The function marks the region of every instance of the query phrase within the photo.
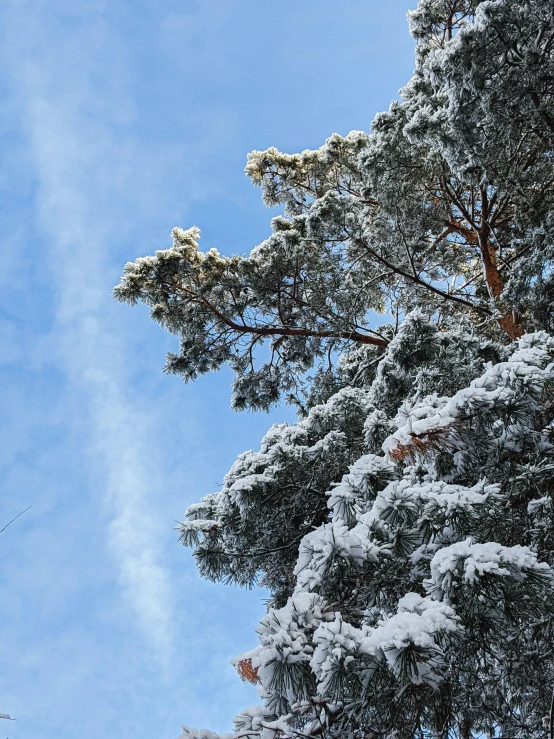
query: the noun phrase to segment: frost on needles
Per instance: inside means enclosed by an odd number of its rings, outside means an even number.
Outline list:
[[[150,305],[152,318],[180,339],[180,351],[167,357],[166,370],[189,380],[227,364],[235,371],[231,404],[236,408],[266,409],[282,398],[298,406],[298,423],[276,425],[264,436],[259,451],[242,453],[226,476],[222,489],[189,507],[179,532],[182,543],[193,548],[200,574],[211,580],[266,587],[271,594],[252,649],[234,660],[240,676],[256,685],[260,702],[235,716],[233,735],[185,728],[181,739],[217,739],[221,737],[375,739],[511,737],[515,739],[550,739],[554,734],[554,527],[554,276],[553,272],[554,10],[550,0],[422,0],[408,18],[416,42],[416,72],[388,111],[375,117],[370,133],[333,134],[320,149],[290,156],[273,149],[249,154],[246,171],[268,206],[281,206],[268,239],[243,257],[198,250],[199,229],[174,229],[172,247],[127,265],[116,298]]]

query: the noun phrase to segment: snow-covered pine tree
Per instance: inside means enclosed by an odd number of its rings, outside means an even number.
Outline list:
[[[228,363],[234,370],[233,407],[267,408],[283,396],[298,406],[299,422],[272,427],[257,452],[242,453],[226,477],[222,489],[189,507],[179,537],[193,548],[200,572],[208,579],[267,587],[272,595],[258,629],[259,644],[235,661],[240,675],[256,684],[262,703],[237,715],[233,737],[391,739],[495,736],[536,739],[554,736],[554,510],[554,358],[553,275],[554,7],[551,0],[422,0],[408,18],[417,45],[415,74],[388,111],[377,116],[370,132],[331,137],[319,150],[289,156],[273,149],[249,155],[246,171],[269,206],[281,205],[283,215],[272,219],[272,235],[245,257],[198,251],[198,229],[174,229],[172,247],[127,265],[116,298],[151,305],[153,319],[181,339],[179,354],[169,355],[165,369],[188,380]],[[184,728],[183,738],[213,739],[217,734]]]

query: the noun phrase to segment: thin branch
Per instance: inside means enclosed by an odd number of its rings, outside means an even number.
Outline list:
[[[26,512],[33,506],[31,505],[26,508],[26,509],[22,511],[13,518],[5,525],[0,529],[0,533],[4,532],[11,524]]]
[[[443,182],[443,187],[451,201],[455,204],[467,222],[477,233],[477,227],[463,203],[458,196],[455,190],[453,190],[449,184],[446,179]]]
[[[406,279],[434,293],[447,300],[453,301],[466,307],[486,315],[491,315],[491,311],[487,308],[483,306],[479,306],[469,301],[449,293],[445,292],[416,276],[409,273],[394,265],[381,255],[376,252],[364,241],[358,239],[358,243],[364,248],[376,259],[382,264],[395,273],[400,275]]]
[[[331,338],[344,339],[385,348],[388,346],[388,341],[362,334],[354,329],[350,331],[316,331],[309,329],[286,326],[252,326],[245,324],[239,324],[216,308],[207,298],[197,295],[194,291],[182,286],[172,283],[166,287],[173,290],[177,293],[184,293],[190,300],[205,307],[230,328],[242,334],[249,333],[261,336],[304,336],[310,338]]]
[[[331,331],[314,331],[309,329],[286,326],[282,326],[274,327],[270,326],[264,327],[244,325],[238,324],[220,311],[211,303],[205,298],[201,298],[201,303],[224,323],[231,328],[241,333],[251,333],[263,336],[301,336],[317,338],[338,338],[355,341],[360,343],[371,344],[383,348],[388,347],[388,342],[384,340],[362,334],[355,330],[339,332]]]

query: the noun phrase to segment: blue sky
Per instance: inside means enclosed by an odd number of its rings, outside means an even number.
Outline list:
[[[228,659],[256,644],[253,628],[263,611],[263,595],[199,581],[189,552],[178,545],[173,527],[189,503],[214,490],[239,452],[256,446],[271,422],[292,418],[291,409],[280,408],[270,416],[229,411],[229,373],[223,372],[188,386],[161,373],[164,355],[176,342],[149,321],[146,311],[112,302],[111,291],[126,261],[168,246],[172,226],[202,228],[202,248],[216,247],[224,253],[247,252],[268,235],[270,215],[242,172],[247,151],[272,146],[291,152],[320,146],[330,133],[368,128],[375,113],[386,107],[413,70],[413,49],[404,16],[411,3],[389,0],[4,0],[0,9],[1,260],[0,279],[1,478],[0,526],[29,505],[33,507],[0,535],[0,709],[19,720],[0,724],[0,736],[12,739],[176,739],[181,724],[229,731],[232,715],[257,698],[236,676]]]

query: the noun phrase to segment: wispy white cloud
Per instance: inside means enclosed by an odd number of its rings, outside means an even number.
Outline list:
[[[13,34],[7,54],[31,144],[36,172],[39,218],[50,253],[53,286],[57,293],[58,309],[50,340],[67,380],[84,391],[88,407],[80,410],[90,416],[90,448],[96,479],[105,479],[105,489],[98,491],[110,518],[109,540],[118,565],[122,585],[142,630],[164,664],[168,662],[174,634],[174,597],[159,544],[160,522],[151,496],[153,483],[148,461],[151,454],[143,428],[148,421],[141,410],[132,406],[127,391],[129,376],[126,368],[132,360],[124,344],[116,308],[111,303],[109,282],[113,271],[112,245],[117,239],[118,208],[124,208],[127,190],[133,188],[133,146],[114,130],[133,116],[133,105],[125,85],[125,60],[117,51],[117,39],[110,38],[100,16],[92,10],[85,26],[73,18],[51,12],[50,4],[12,3],[10,23]],[[68,34],[54,33],[54,24],[75,24]],[[101,115],[107,101],[114,115]],[[26,37],[14,32],[26,25]],[[55,49],[49,44],[55,35]]]

